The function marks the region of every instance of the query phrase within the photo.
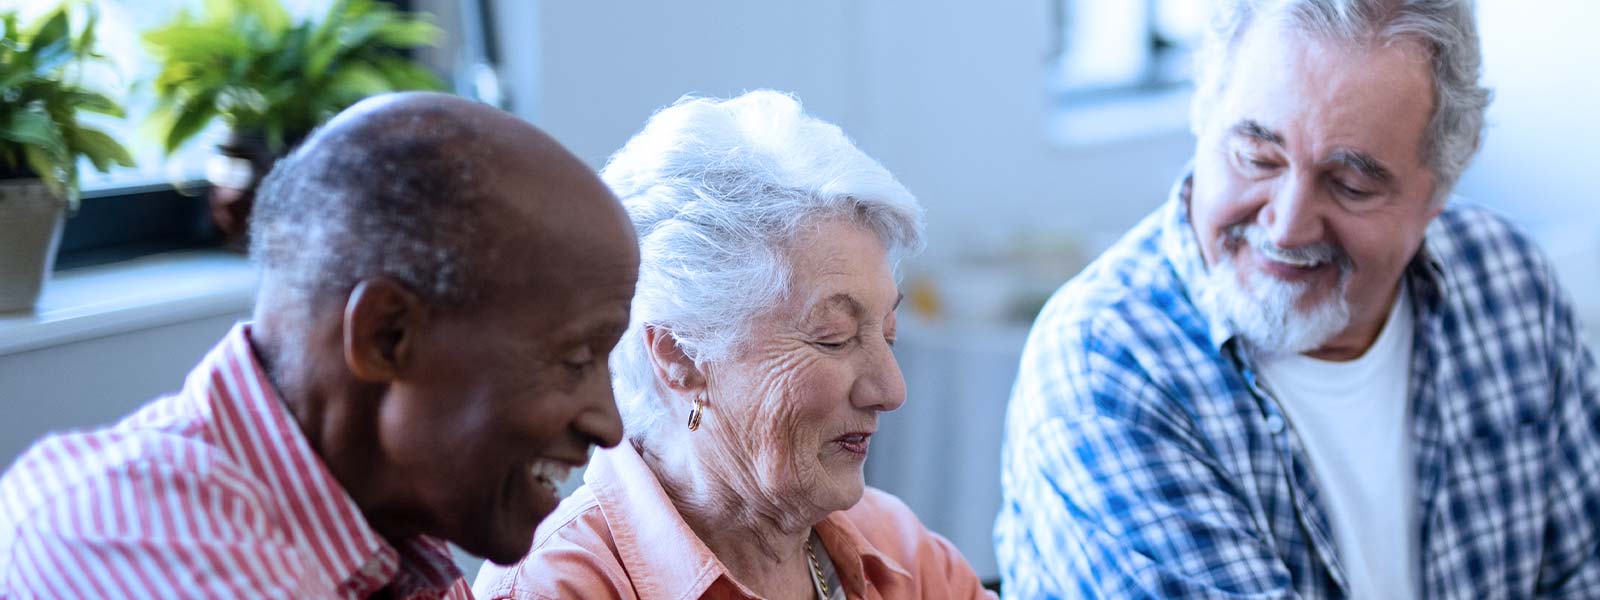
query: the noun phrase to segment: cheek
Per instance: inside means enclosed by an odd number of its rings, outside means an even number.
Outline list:
[[[1256,198],[1259,194],[1254,193],[1250,182],[1238,178],[1225,166],[1212,173],[1201,173],[1197,168],[1190,200],[1190,216],[1207,263],[1215,263],[1216,253],[1222,250],[1223,233],[1229,226],[1253,220],[1264,202]]]
[[[776,362],[763,367],[768,375],[752,388],[748,397],[753,401],[747,416],[747,425],[740,434],[749,436],[748,443],[755,456],[762,456],[768,467],[786,469],[803,464],[816,453],[824,427],[839,404],[848,402],[847,392],[834,382],[828,361],[821,357],[806,356],[789,361]]]

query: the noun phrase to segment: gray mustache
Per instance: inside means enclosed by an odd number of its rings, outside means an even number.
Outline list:
[[[1299,262],[1333,262],[1344,271],[1349,271],[1353,265],[1348,255],[1341,247],[1326,241],[1295,248],[1284,248],[1278,246],[1268,239],[1266,232],[1259,226],[1252,223],[1242,223],[1228,226],[1224,232],[1228,244],[1239,244],[1246,243],[1260,252],[1269,256],[1276,256]]]

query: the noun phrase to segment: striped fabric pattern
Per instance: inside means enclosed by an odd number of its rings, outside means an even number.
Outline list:
[[[1009,405],[1002,471],[1003,503],[995,531],[998,557],[1008,598],[1348,598],[1344,569],[1323,498],[1324,488],[1279,401],[1258,382],[1254,362],[1195,286],[1205,270],[1187,213],[1186,177],[1164,205],[1058,292],[1034,324]],[[1410,382],[1417,520],[1409,531],[1394,531],[1395,541],[1418,540],[1418,598],[1600,598],[1600,373],[1553,268],[1528,239],[1498,215],[1454,200],[1428,228],[1422,249],[1406,272],[1415,326]]]
[[[394,547],[368,526],[357,506],[319,459],[266,378],[250,347],[248,323],[236,326],[190,375],[181,393],[155,401],[111,428],[51,435],[36,443],[0,479],[0,598],[254,598],[258,597],[363,598],[385,588],[399,599],[471,598],[470,591],[442,541],[419,536]]]

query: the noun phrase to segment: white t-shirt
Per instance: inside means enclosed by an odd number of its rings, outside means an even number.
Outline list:
[[[1294,354],[1260,360],[1260,374],[1289,419],[1311,462],[1349,581],[1352,598],[1412,599],[1418,590],[1415,514],[1415,466],[1411,436],[1411,404],[1408,391],[1414,323],[1407,291],[1403,286],[1380,334],[1364,355],[1348,362],[1331,362]]]

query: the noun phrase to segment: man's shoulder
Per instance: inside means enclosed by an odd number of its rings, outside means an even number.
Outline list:
[[[1507,331],[1539,331],[1550,325],[1552,317],[1572,312],[1571,299],[1566,295],[1553,264],[1527,233],[1506,217],[1484,207],[1465,203],[1453,203],[1430,225],[1425,238],[1426,258],[1437,268],[1444,301],[1439,310],[1479,324],[1478,330],[1500,332],[1484,334],[1502,336]]]
[[[1429,258],[1438,263],[1447,275],[1465,283],[1482,283],[1488,278],[1520,274],[1536,274],[1542,279],[1548,275],[1549,263],[1538,246],[1529,235],[1504,215],[1483,206],[1458,200],[1452,202],[1428,228],[1425,240]]]
[[[1191,300],[1185,283],[1163,249],[1160,237],[1166,233],[1153,217],[1140,224],[1063,285],[1051,297],[1034,322],[1026,352],[1027,358],[1075,358],[1087,353],[1163,362],[1159,357],[1201,343],[1206,333],[1205,324]]]
[[[224,450],[184,430],[130,426],[130,421],[106,428],[49,434],[33,444],[0,478],[0,540],[46,515],[73,515],[81,511],[121,511],[169,499],[162,496],[223,492],[218,498],[261,499],[269,495],[265,487],[247,474],[247,470]],[[140,527],[131,514],[127,520],[93,521],[98,527]]]

